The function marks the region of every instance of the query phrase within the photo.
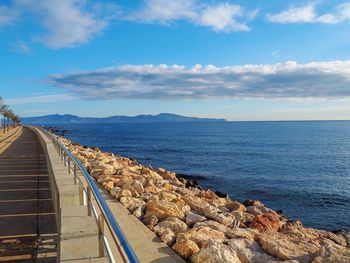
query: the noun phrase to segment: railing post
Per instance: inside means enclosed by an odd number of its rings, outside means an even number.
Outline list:
[[[66,152],[64,152],[64,166],[66,166],[66,160],[67,156],[66,158]]]
[[[88,216],[91,216],[91,206],[90,208],[91,200],[91,191],[90,186],[87,186],[87,206]]]
[[[67,157],[68,170],[68,174],[70,174],[71,170],[70,172],[70,158],[68,155]]]
[[[102,213],[98,216],[98,227],[99,245],[99,257],[104,257],[105,255],[105,251],[103,242],[104,236],[104,217]]]
[[[80,181],[79,183],[79,197],[80,205],[85,205],[84,198],[85,200],[84,196],[85,197],[83,185]]]
[[[77,183],[77,167],[75,162],[73,167],[74,181],[74,185],[78,184]]]

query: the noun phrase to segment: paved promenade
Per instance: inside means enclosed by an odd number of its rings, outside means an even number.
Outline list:
[[[5,139],[3,136],[0,145],[0,262],[10,262],[14,261],[29,262],[55,262],[57,254],[56,248],[57,240],[57,232],[55,218],[50,190],[46,159],[43,149],[36,134],[28,128],[20,128],[10,136]]]

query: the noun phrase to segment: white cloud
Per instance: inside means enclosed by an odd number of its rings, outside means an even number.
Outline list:
[[[252,65],[221,67],[210,65],[206,66],[196,65],[192,68],[176,65],[126,65],[107,69],[103,69],[87,72],[54,75],[49,77],[49,82],[53,85],[67,89],[75,95],[84,99],[99,100],[106,100],[120,98],[155,99],[173,100],[186,99],[231,98],[256,98],[297,100],[320,99],[345,99],[350,98],[350,61],[314,62],[302,65],[292,61],[290,62],[267,65]]]
[[[88,6],[84,0],[52,0],[48,1],[44,0],[17,0],[17,9],[30,11],[39,16],[40,22],[47,30],[47,34],[40,37],[40,41],[49,47],[55,49],[60,48],[71,47],[88,42],[98,33],[104,29],[110,21],[96,12],[95,13],[93,7]]]
[[[6,99],[6,103],[10,105],[18,105],[32,103],[43,103],[56,102],[65,101],[76,100],[76,97],[66,94],[52,94],[50,95],[43,95],[35,96],[23,97]]]
[[[18,16],[18,12],[11,6],[0,5],[0,29],[5,26],[7,26],[14,23]]]
[[[22,41],[18,41],[13,44],[12,43],[11,49],[12,51],[17,53],[24,54],[28,55],[32,53],[32,49],[28,46],[28,44]]]
[[[287,10],[281,12],[277,14],[268,14],[267,19],[271,22],[284,24],[295,23],[312,23],[331,24],[335,24],[340,23],[346,21],[350,19],[350,3],[346,2],[336,6],[333,12],[326,13],[322,14],[318,14],[316,11],[316,3],[307,4],[307,5],[299,7],[292,6]]]
[[[143,7],[141,9],[126,16],[125,19],[132,21],[143,23],[154,23],[169,24],[176,21],[183,20],[197,25],[209,27],[218,32],[241,31],[248,31],[249,29],[247,22],[255,18],[257,11],[247,12],[241,6],[232,4],[226,2],[218,4],[204,4],[196,0],[174,0],[170,1],[166,0],[145,0]]]
[[[114,4],[98,2],[94,2],[83,0],[13,0],[13,4],[9,6],[0,5],[0,28],[13,23],[17,20],[28,18],[37,23],[47,30],[45,34],[35,37],[35,39],[49,47],[54,49],[72,47],[89,42],[94,37],[104,29],[112,20],[117,18],[120,14],[120,10],[118,6]],[[26,49],[24,45],[21,45],[23,50]]]

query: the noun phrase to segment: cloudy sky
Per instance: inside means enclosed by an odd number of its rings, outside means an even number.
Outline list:
[[[269,0],[122,0],[0,0],[0,94],[11,107],[22,116],[34,116],[57,113],[69,113],[84,116],[97,116],[149,114],[168,112],[191,116],[226,118],[230,120],[259,120],[350,119],[350,1],[335,0],[293,1]]]

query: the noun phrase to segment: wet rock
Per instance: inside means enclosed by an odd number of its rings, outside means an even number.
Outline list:
[[[234,250],[232,249],[224,243],[217,240],[211,240],[207,242],[206,242],[200,251],[200,252],[195,255],[191,258],[191,262],[196,263],[210,262],[211,263],[228,263],[226,262],[234,263],[241,263]]]
[[[200,249],[197,244],[193,241],[188,239],[182,238],[181,239],[177,238],[176,241],[176,242],[172,247],[177,253],[185,259],[188,259],[193,255],[199,252],[200,250]]]
[[[195,223],[205,221],[206,219],[207,218],[203,216],[198,214],[193,211],[188,211],[186,214],[186,224],[190,226],[193,226]]]
[[[225,233],[229,231],[230,229],[230,228],[215,221],[211,220],[206,220],[208,221],[198,222],[192,227],[196,228],[204,226],[209,227],[215,230]]]
[[[261,232],[269,230],[273,230],[278,231],[281,227],[282,224],[280,216],[274,213],[264,213],[266,214],[257,215],[253,220],[250,225],[251,228],[253,228],[257,229]]]
[[[252,206],[264,206],[263,203],[259,202],[261,201],[255,200],[247,199],[249,200],[245,200],[243,203],[243,205],[247,206],[245,207]]]
[[[226,232],[226,235],[231,238],[234,239],[239,238],[243,238],[249,240],[255,240],[255,238],[259,232],[255,229],[247,228],[233,228]]]
[[[202,227],[194,228],[191,229],[187,232],[183,233],[179,233],[177,237],[177,240],[182,238],[194,241],[199,247],[202,247],[205,242],[212,239],[224,240],[225,238],[225,234],[221,232],[205,226],[200,226]]]
[[[146,214],[148,214],[155,215],[158,219],[163,220],[169,217],[176,217],[180,219],[184,219],[185,218],[184,214],[175,203],[163,200],[158,200],[160,201],[150,201],[147,203]]]

